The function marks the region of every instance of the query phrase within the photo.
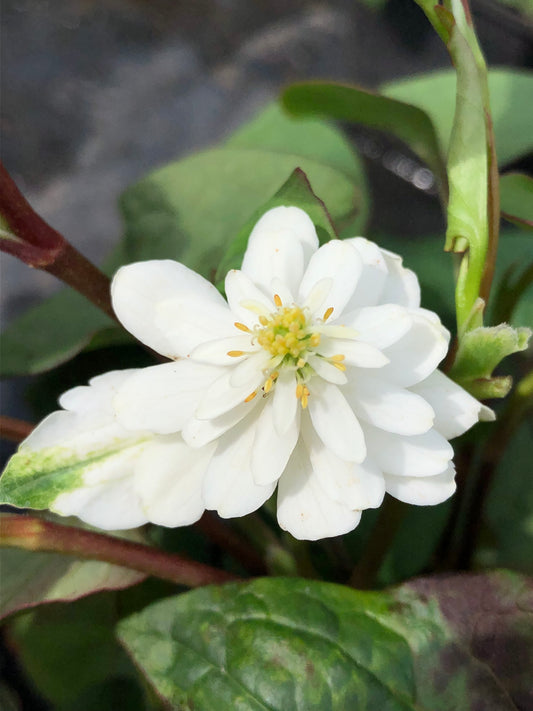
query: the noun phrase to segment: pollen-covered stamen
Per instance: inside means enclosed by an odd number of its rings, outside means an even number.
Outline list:
[[[342,372],[346,371],[346,365],[341,361],[345,361],[345,354],[336,354],[326,359],[332,364],[332,365]]]
[[[304,410],[308,404],[308,399],[310,392],[306,385],[302,383],[298,383],[296,387],[296,396],[298,400],[300,400],[301,405]]]
[[[231,350],[233,351],[228,351],[227,354],[230,357],[240,357],[244,355],[245,353],[244,351],[238,350]]]
[[[254,391],[248,395],[245,399],[244,402],[247,403],[251,401],[256,397],[257,393],[257,391]]]
[[[279,374],[276,370],[275,372],[271,373],[269,377],[266,380],[263,386],[263,389],[266,395],[271,390],[276,379],[278,378]]]
[[[252,333],[251,329],[247,326],[244,324],[239,322],[235,322],[234,325],[236,328],[244,332],[248,333]]]
[[[275,294],[273,298],[275,304],[278,308],[282,306],[282,302],[281,297],[277,294]]]
[[[323,321],[325,322],[329,319],[332,314],[334,310],[334,307],[329,307],[325,312],[323,316]]]

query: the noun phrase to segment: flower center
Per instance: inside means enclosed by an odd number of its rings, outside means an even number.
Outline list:
[[[310,348],[317,347],[320,341],[320,334],[309,332],[306,316],[299,306],[285,307],[279,305],[277,311],[269,316],[262,315],[258,318],[260,325],[254,329],[255,340],[273,356],[283,359],[288,356],[289,360],[298,363],[302,354]]]

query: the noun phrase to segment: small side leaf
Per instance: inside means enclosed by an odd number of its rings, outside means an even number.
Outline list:
[[[268,210],[281,206],[294,206],[306,211],[316,227],[320,244],[337,237],[331,218],[324,204],[313,191],[306,174],[298,167],[275,194],[265,203],[258,208],[230,244],[220,264],[216,274],[216,282],[219,288],[223,288],[223,279],[229,270],[240,268],[251,231],[258,220]]]
[[[449,374],[452,378],[475,397],[479,399],[496,398],[504,397],[510,390],[512,383],[511,376],[492,376],[493,371],[506,356],[526,350],[532,331],[527,328],[519,328],[515,329],[506,324],[501,324],[495,327],[480,327],[465,333],[461,339],[453,367]]]
[[[45,603],[74,600],[102,590],[122,589],[136,584],[146,577],[143,573],[112,564],[94,561],[80,561],[64,555],[34,551],[27,551],[16,548],[2,548],[0,552],[0,568],[2,572],[2,585],[0,589],[0,619],[20,610],[38,606]]]

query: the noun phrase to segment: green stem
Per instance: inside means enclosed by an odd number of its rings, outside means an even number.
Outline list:
[[[218,584],[239,579],[234,575],[222,570],[193,561],[182,556],[167,553],[153,547],[94,532],[61,525],[24,515],[3,515],[0,519],[0,547],[18,547],[26,550],[52,552],[73,555],[80,558],[105,562],[121,566],[187,587],[197,587],[210,584]]]

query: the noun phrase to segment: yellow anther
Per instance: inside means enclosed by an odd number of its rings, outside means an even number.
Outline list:
[[[262,315],[259,316],[259,321],[263,326],[267,326],[268,322],[268,320],[266,316]]]
[[[319,346],[321,337],[319,333],[315,333],[313,334],[312,334],[309,340],[309,344],[313,347]]]
[[[302,396],[304,392],[304,388],[303,384],[299,383],[296,387],[296,395],[297,399],[301,399]]]
[[[327,321],[332,314],[334,310],[334,307],[329,307],[325,312],[323,316],[323,320],[324,322]]]
[[[231,357],[239,357],[243,355],[244,355],[244,351],[237,350],[227,351],[227,355]]]
[[[308,388],[304,386],[303,388],[303,392],[301,398],[301,405],[304,410],[307,407],[308,403],[308,398],[310,394]]]
[[[268,393],[272,389],[273,383],[274,382],[271,376],[265,382],[263,388],[265,393]]]
[[[302,368],[306,363],[305,359],[301,358],[298,359],[296,366],[297,364],[297,368]]]
[[[337,354],[330,357],[330,360],[334,362],[341,362],[345,360],[345,355],[341,354]]]
[[[251,333],[251,329],[244,324],[239,322],[235,322],[234,325],[236,328],[247,333]]]
[[[274,302],[277,307],[281,307],[282,305],[282,301],[279,295],[277,294],[275,294],[273,298],[274,298]]]
[[[342,363],[337,362],[333,362],[332,365],[341,371],[346,371],[346,365]]]
[[[244,402],[247,403],[253,400],[256,396],[257,395],[257,391],[253,391],[252,393],[245,398]]]
[[[280,372],[276,371],[272,373],[271,372],[270,378],[274,381],[279,377],[279,373]]]

